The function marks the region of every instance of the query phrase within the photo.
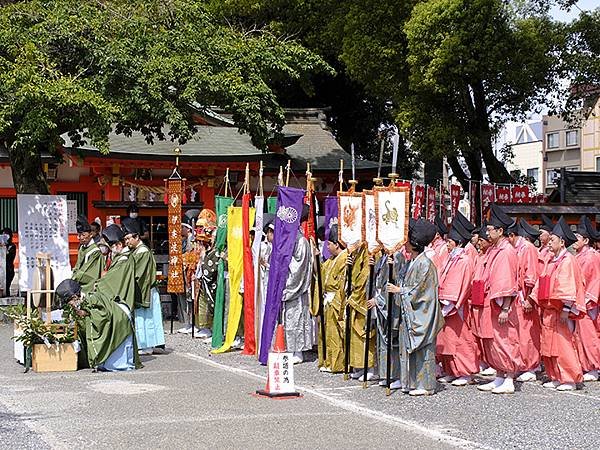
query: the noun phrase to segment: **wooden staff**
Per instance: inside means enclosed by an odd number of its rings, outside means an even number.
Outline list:
[[[322,284],[321,263],[319,255],[315,255],[317,290],[317,295],[319,299],[319,307],[318,314],[321,327],[320,331],[322,344],[323,360],[325,361],[327,357],[326,328],[325,320],[323,290]],[[310,167],[310,163],[307,163],[307,195],[309,195],[311,199],[313,207],[313,226],[315,233],[315,245],[318,249],[318,237],[317,239],[316,234],[318,223],[317,224],[316,206],[317,198],[314,189],[314,184],[315,178],[312,177],[312,173]]]
[[[345,344],[344,367],[344,380],[348,380],[350,371],[350,356],[351,344],[350,346],[351,328],[350,320],[351,308],[348,300],[352,293],[352,276],[353,262],[347,262],[346,267],[346,293],[345,316]]]
[[[226,197],[228,196],[229,182],[229,168],[226,168],[225,181],[225,190],[224,197]]]
[[[368,365],[368,357],[370,342],[372,312],[371,308],[367,308],[366,325],[366,337],[363,370],[363,389],[368,387],[367,377]],[[370,263],[369,284],[368,299],[374,298],[375,292],[374,264]],[[383,185],[383,180],[379,177],[381,166],[381,158],[380,158],[378,174],[377,178],[373,179],[374,184],[378,186]],[[382,142],[382,150],[383,148],[383,140]],[[369,255],[373,257],[375,255]]]
[[[393,314],[394,294],[388,291],[387,314],[387,332],[386,349],[387,353],[386,356],[386,396],[391,395],[391,360],[392,344],[393,322]],[[389,264],[388,282],[393,284],[394,282],[393,264]],[[398,176],[395,172],[389,175],[391,181],[391,186],[395,186],[395,181]],[[391,254],[387,257],[393,258],[393,254]]]

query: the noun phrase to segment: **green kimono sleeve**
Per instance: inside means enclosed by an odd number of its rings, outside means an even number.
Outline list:
[[[142,244],[133,250],[132,255],[134,262],[135,280],[138,285],[140,296],[136,305],[136,307],[142,307],[146,308],[150,307],[151,302],[150,293],[151,288],[155,285],[156,277],[156,263],[153,255],[149,248],[143,244]]]
[[[71,278],[76,281],[78,281],[82,288],[82,292],[87,293],[91,292],[94,288],[94,284],[100,277],[103,265],[103,259],[100,251],[96,244],[93,244],[86,248],[79,250],[77,263],[73,271]]]

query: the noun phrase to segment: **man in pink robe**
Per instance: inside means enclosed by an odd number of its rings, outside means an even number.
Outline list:
[[[514,226],[514,220],[505,214],[498,205],[492,204],[490,208],[491,213],[490,222],[487,227],[489,238],[493,245],[488,251],[486,264],[483,275],[484,289],[484,306],[478,310],[479,317],[480,333],[485,360],[497,373],[496,377],[492,382],[477,386],[479,390],[500,394],[514,393],[514,376],[521,366],[518,314],[513,304],[518,292],[518,278],[517,274],[518,260],[516,251],[507,238],[507,230]]]
[[[449,232],[447,242],[449,253],[449,258],[441,273],[439,280],[439,297],[445,322],[444,326],[437,337],[436,355],[446,376],[437,379],[444,384],[450,382],[455,386],[464,386],[471,382],[473,375],[479,373],[479,360],[477,342],[469,326],[469,309],[467,302],[470,297],[474,265],[473,259],[469,257],[463,247],[471,239],[471,232],[463,228],[459,222],[455,219]]]
[[[583,374],[576,347],[575,331],[576,325],[574,320],[582,318],[586,312],[584,283],[580,268],[574,256],[568,252],[567,247],[572,245],[577,239],[562,216],[553,230],[549,243],[554,256],[541,275],[530,297],[542,308],[542,320],[541,353],[545,369],[550,381],[544,384],[544,387],[565,391],[570,391],[576,389],[576,383],[583,382]]]
[[[444,236],[447,234],[448,230],[440,216],[438,214],[435,219],[436,233],[435,237],[431,244],[426,248],[425,253],[428,258],[433,262],[436,267],[438,274],[438,278],[448,259],[448,250]]]
[[[528,224],[526,220],[520,219],[518,225],[509,231],[509,240],[517,252],[518,262],[518,276],[519,290],[517,298],[513,305],[517,312],[519,323],[519,333],[521,360],[523,365],[519,368],[520,374],[516,381],[527,382],[536,380],[536,373],[540,365],[540,337],[541,333],[539,312],[537,306],[528,298],[539,276],[538,251],[532,242],[539,237],[539,231]]]
[[[539,268],[539,273],[541,273],[544,268],[549,261],[554,257],[548,246],[550,235],[554,227],[554,224],[551,219],[546,216],[542,214],[541,218],[542,222],[539,228],[540,233],[539,238],[540,243],[539,252],[539,258],[538,262]]]
[[[575,335],[579,359],[584,372],[583,381],[598,381],[600,365],[600,335],[595,323],[598,319],[598,296],[600,289],[600,254],[589,246],[599,240],[600,237],[587,216],[582,216],[576,232],[577,242],[573,244],[576,254],[576,259],[580,266],[585,285],[585,294],[586,312],[577,322]]]

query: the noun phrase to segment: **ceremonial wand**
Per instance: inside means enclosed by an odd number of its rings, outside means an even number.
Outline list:
[[[371,308],[367,308],[366,325],[366,337],[363,370],[363,389],[368,387],[367,377],[368,365],[368,358],[370,343],[372,312]],[[369,284],[368,299],[373,298],[375,294],[374,265],[374,260],[372,263],[370,257],[369,268]],[[381,142],[377,177],[373,179],[373,184],[379,186],[383,185],[383,179],[380,177],[385,140],[383,138]],[[365,221],[370,219],[365,215]]]
[[[317,298],[319,298],[319,309],[318,313],[321,326],[320,334],[321,334],[323,358],[324,362],[327,357],[326,328],[325,320],[322,282],[321,265],[320,258],[317,254],[315,260],[316,268],[317,290]],[[315,236],[315,245],[318,249],[317,226],[318,227],[316,210],[317,200],[316,194],[314,190],[314,182],[316,179],[312,177],[312,171],[311,173],[310,163],[307,163],[307,195],[309,195],[312,201],[313,209],[313,228]]]
[[[387,329],[386,352],[387,350],[386,359],[386,396],[391,396],[391,360],[392,344],[393,322],[393,316],[394,294],[388,291],[387,316]],[[389,175],[391,186],[395,186],[395,180],[400,176],[396,173],[396,169],[398,146],[398,140],[393,140],[392,171]],[[388,282],[393,284],[394,280],[393,263],[389,265]],[[393,253],[389,256],[393,258]]]

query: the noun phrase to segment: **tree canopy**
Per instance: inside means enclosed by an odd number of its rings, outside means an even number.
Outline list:
[[[128,134],[135,130],[141,131],[149,140],[170,138],[183,142],[193,134],[191,103],[204,107],[217,106],[230,110],[237,127],[250,134],[255,145],[264,149],[270,133],[280,131],[284,123],[283,111],[273,87],[290,80],[307,90],[311,90],[311,74],[334,72],[322,58],[291,39],[285,39],[263,29],[244,30],[235,28],[215,19],[204,1],[160,0],[147,1],[129,0],[99,1],[33,0],[18,2],[0,7],[0,145],[6,148],[10,158],[15,186],[18,192],[47,192],[47,185],[41,167],[40,155],[45,152],[55,154],[63,133],[68,133],[76,143],[87,139],[104,151],[108,151],[108,136],[114,125],[117,132]],[[169,125],[169,135],[165,137],[163,125]]]

